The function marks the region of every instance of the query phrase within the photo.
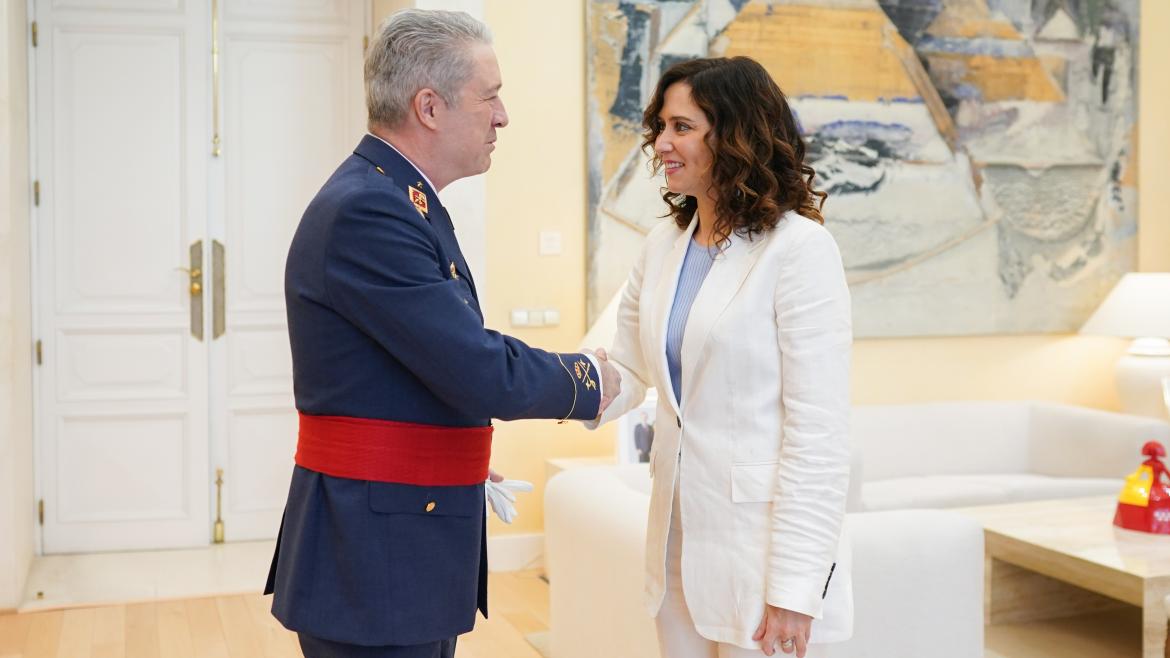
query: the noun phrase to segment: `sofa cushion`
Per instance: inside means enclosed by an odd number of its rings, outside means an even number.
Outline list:
[[[1034,403],[1030,426],[1029,472],[1052,476],[1099,477],[1123,477],[1134,470],[1142,460],[1141,447],[1148,441],[1159,441],[1165,444],[1170,440],[1170,424],[1158,419],[1050,403]]]
[[[979,475],[937,475],[890,479],[863,483],[862,488],[863,507],[868,511],[914,508],[944,508],[1099,495],[1115,495],[1120,491],[1123,483],[1122,479],[1096,478],[1058,478],[1027,474],[983,474]]]
[[[939,474],[1021,473],[1028,472],[1028,436],[1030,404],[1018,402],[991,402],[977,401],[898,405],[854,406],[851,416],[851,437],[864,454],[864,478],[866,482],[911,476],[925,476]]]

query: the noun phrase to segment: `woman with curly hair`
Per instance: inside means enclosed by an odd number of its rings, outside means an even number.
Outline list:
[[[676,64],[664,73],[644,114],[644,150],[653,149],[652,168],[665,171],[668,218],[650,232],[622,296],[614,346],[597,354],[615,364],[623,376],[622,393],[592,426],[611,420],[640,404],[648,387],[658,387],[659,403],[649,469],[653,482],[646,545],[646,601],[655,621],[664,658],[726,658],[783,652],[802,657],[825,652],[822,645],[849,638],[853,626],[848,544],[841,536],[849,474],[848,428],[851,333],[850,300],[838,248],[823,224],[821,208],[826,195],[814,189],[815,171],[804,162],[805,146],[786,98],[764,68],[748,57],[699,59]]]

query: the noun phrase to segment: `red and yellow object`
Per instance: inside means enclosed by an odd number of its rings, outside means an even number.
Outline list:
[[[1166,453],[1165,449],[1159,442],[1150,441],[1143,446],[1142,454],[1149,458],[1135,471],[1127,477],[1125,485],[1121,492],[1113,524],[1126,529],[1159,534],[1170,534],[1170,475],[1161,459]]]

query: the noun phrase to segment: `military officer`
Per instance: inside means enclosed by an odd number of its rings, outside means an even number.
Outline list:
[[[500,75],[485,25],[460,12],[406,10],[389,17],[367,50],[365,81],[370,131],[311,201],[296,231],[287,259],[285,287],[299,429],[295,468],[266,591],[274,594],[273,615],[298,634],[305,657],[432,658],[453,656],[456,636],[472,630],[477,609],[487,615],[484,481],[488,473],[493,418],[594,419],[620,391],[620,376],[606,360],[590,354],[545,352],[485,328],[474,281],[437,192],[455,180],[487,171],[497,131],[508,123],[499,95]]]

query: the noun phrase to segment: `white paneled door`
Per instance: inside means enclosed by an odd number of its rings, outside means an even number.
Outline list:
[[[33,48],[34,170],[40,192],[36,213],[35,291],[40,365],[36,370],[38,486],[43,503],[43,552],[50,553],[194,546],[208,544],[218,512],[228,540],[274,537],[287,488],[296,431],[282,290],[283,261],[292,232],[310,197],[365,131],[361,83],[362,38],[367,29],[368,3],[341,0],[36,0],[37,42]],[[215,486],[216,470],[223,469],[222,491]]]
[[[213,460],[224,468],[223,516],[228,536],[235,540],[274,537],[288,490],[297,430],[283,292],[284,259],[296,225],[309,201],[365,131],[361,40],[369,13],[364,3],[345,0],[302,2],[252,0],[223,3],[223,61],[224,155],[213,166],[217,193],[212,229],[225,246],[226,294],[223,336],[212,341],[213,408]]]

